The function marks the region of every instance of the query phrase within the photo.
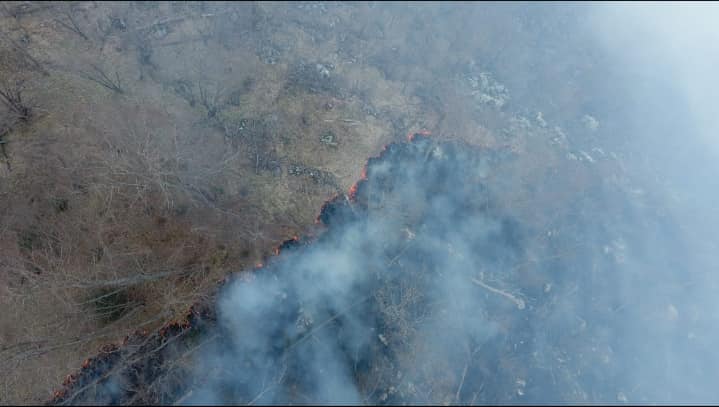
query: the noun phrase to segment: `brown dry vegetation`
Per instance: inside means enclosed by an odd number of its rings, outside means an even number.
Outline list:
[[[457,80],[457,66],[464,66],[477,52],[496,53],[492,26],[465,39],[460,29],[434,37],[432,16],[416,8],[412,14],[377,8],[372,3],[334,4],[95,2],[64,3],[3,2],[0,8],[0,89],[18,95],[28,114],[11,103],[1,104],[0,205],[0,348],[0,403],[36,403],[48,399],[64,378],[106,342],[116,342],[135,329],[154,329],[185,314],[189,305],[209,295],[218,279],[261,261],[279,242],[309,229],[323,201],[346,190],[359,176],[366,159],[413,130],[428,128],[437,136],[489,147],[503,146],[545,157],[528,163],[516,178],[525,184],[556,169],[557,148],[545,141],[555,135],[545,128],[539,136],[516,130],[509,140],[498,130],[511,127],[509,115],[492,108],[478,109]],[[489,21],[497,12],[472,8],[470,15]],[[574,96],[554,101],[556,109],[576,105]],[[508,204],[523,203],[519,188]],[[547,75],[562,75],[562,66]]]

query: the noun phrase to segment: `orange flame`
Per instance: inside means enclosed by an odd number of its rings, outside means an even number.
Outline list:
[[[339,194],[335,193],[335,194],[326,200],[321,207],[319,214],[316,216],[315,220],[315,224],[322,224],[320,217],[323,211],[328,204],[339,196]]]
[[[193,305],[188,311],[185,321],[179,322],[175,321],[167,324],[159,330],[159,334],[164,337],[170,328],[185,330],[192,326],[191,318],[198,316],[202,313],[196,310]],[[354,199],[359,183],[364,182],[368,179],[367,172],[367,167],[372,158],[380,158],[385,152],[389,145],[385,145],[377,156],[370,158],[363,168],[360,179],[349,189],[349,198]],[[100,353],[112,353],[119,350],[119,345],[111,343],[103,346],[100,350]],[[425,129],[414,132],[410,132],[407,137],[408,141],[412,141],[416,135],[430,136],[431,132]],[[67,396],[67,389],[61,389],[53,392],[53,396],[54,400],[60,400]],[[337,198],[340,194],[335,194],[325,202],[320,213],[315,220],[315,224],[321,224],[320,216],[326,205]],[[79,374],[70,374],[65,379],[63,385],[67,387],[73,384],[77,378]],[[87,369],[92,365],[93,358],[89,358],[82,362],[82,369]],[[230,281],[230,277],[226,276],[218,281],[218,285],[222,285]],[[135,331],[135,335],[148,336],[148,330]],[[256,264],[257,269],[264,267],[264,263],[260,262]],[[291,238],[297,242],[300,236],[295,235]],[[130,338],[128,335],[122,343],[127,344]],[[280,252],[279,247],[275,249],[277,254]]]
[[[361,175],[361,180],[366,180],[368,179],[367,174],[367,165],[365,165],[362,170]]]
[[[352,185],[348,192],[348,196],[352,201],[353,199],[354,201],[358,186],[358,183],[356,183]]]
[[[415,131],[410,131],[407,136],[407,140],[411,142],[412,141],[413,141],[416,135],[431,136],[432,133],[429,130],[425,129],[421,129],[421,130],[414,132]]]
[[[64,386],[68,386],[72,384],[75,380],[75,376],[74,374],[70,374],[66,376],[63,382],[63,384]]]

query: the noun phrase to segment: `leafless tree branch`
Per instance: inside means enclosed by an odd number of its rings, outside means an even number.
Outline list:
[[[94,82],[116,93],[120,94],[124,93],[119,75],[119,74],[116,70],[114,78],[97,65],[91,64],[93,71],[92,73],[86,73],[80,74],[85,78]]]
[[[8,34],[4,33],[0,33],[0,37],[9,43],[12,49],[14,49],[17,53],[20,56],[26,61],[27,61],[32,68],[46,76],[50,75],[48,71],[44,68],[43,64],[30,54],[27,49],[19,44],[14,40]]]
[[[15,82],[5,81],[0,87],[0,102],[8,108],[20,121],[26,121],[29,119],[31,111],[30,107],[23,101],[22,94],[24,87],[24,81],[20,80]]]
[[[76,19],[74,15],[74,10],[72,8],[64,10],[61,14],[67,19],[67,22],[59,18],[54,20],[59,24],[70,31],[74,32],[85,40],[90,41],[88,37],[79,26]]]

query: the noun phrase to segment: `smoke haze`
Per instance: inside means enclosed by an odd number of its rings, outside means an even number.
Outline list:
[[[421,82],[412,98],[430,106],[427,117],[437,117],[432,135],[416,134],[410,140],[388,144],[381,154],[368,160],[364,177],[349,194],[339,194],[320,210],[321,234],[285,242],[280,253],[252,272],[234,274],[221,288],[216,303],[216,319],[198,335],[207,340],[182,377],[180,389],[157,384],[160,400],[185,404],[381,404],[424,403],[467,404],[508,403],[716,403],[719,366],[718,244],[719,66],[719,7],[714,4],[588,4],[374,4],[371,12],[399,32],[382,51],[367,57],[379,76],[401,82]],[[296,75],[313,70],[313,92],[330,92],[338,84],[321,81],[336,74],[323,64],[304,64]],[[112,394],[129,386],[127,377],[118,373],[98,392]],[[421,126],[395,120],[393,140]],[[373,40],[381,31],[371,25],[357,34]],[[467,143],[474,133],[497,135],[477,143]],[[405,14],[423,23],[400,25]]]
[[[548,246],[538,247],[522,236],[538,232],[485,210],[467,211],[464,205],[486,199],[484,208],[502,206],[486,192],[466,192],[476,161],[451,155],[451,170],[431,165],[442,160],[428,151],[429,160],[388,162],[370,167],[368,188],[382,190],[384,170],[394,177],[386,191],[400,201],[401,213],[362,207],[361,221],[333,220],[341,224],[311,248],[287,255],[252,281],[227,288],[220,302],[221,324],[232,339],[232,375],[247,394],[267,403],[292,401],[289,384],[302,383],[304,401],[353,403],[370,401],[453,402],[565,402],[569,401],[716,402],[717,361],[716,273],[716,105],[719,32],[714,24],[719,16],[715,5],[615,5],[594,5],[582,11],[589,32],[603,56],[614,99],[623,111],[621,117],[611,117],[613,106],[596,105],[593,114],[625,131],[600,141],[591,147],[618,151],[626,189],[619,189],[599,180],[581,196],[572,197],[576,204],[557,225],[563,233]],[[385,367],[380,360],[382,341],[389,341],[390,361],[402,378],[392,387],[401,397],[372,393],[358,381],[357,363],[370,363],[363,374],[376,375]],[[286,361],[287,343],[306,338],[297,331],[300,317],[319,323],[337,316],[341,326],[312,333],[312,339],[292,349],[291,362]],[[391,302],[418,301],[402,305],[419,313],[419,321],[383,321]],[[402,290],[404,283],[387,279],[397,273],[419,298],[376,299],[386,289]],[[406,257],[403,272],[387,265],[394,255],[389,246]],[[414,215],[408,239],[395,219]],[[211,383],[199,400],[223,401]],[[548,265],[531,259],[551,257],[568,250],[574,253]],[[455,385],[454,399],[422,395],[418,388],[450,394]],[[301,379],[277,378],[287,368]],[[505,287],[507,291],[476,283],[486,280]],[[528,278],[543,282],[532,293]],[[511,320],[509,331],[502,334],[502,320]],[[442,388],[439,377],[446,377],[452,384]],[[401,247],[412,244],[411,252],[403,253]],[[502,356],[516,363],[499,363]],[[495,354],[480,352],[485,345]],[[531,264],[520,272],[517,264]],[[491,388],[481,385],[497,380]]]

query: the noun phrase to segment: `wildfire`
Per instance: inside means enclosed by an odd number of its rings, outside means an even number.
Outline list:
[[[182,332],[190,328],[191,325],[189,321],[185,321],[179,322],[175,321],[168,324],[161,328],[159,332],[160,336],[166,338],[168,334],[173,335],[177,335]]]
[[[361,175],[361,180],[367,180],[367,165],[365,165],[362,170]]]
[[[146,337],[148,334],[147,330],[143,329],[144,330],[137,330],[132,334],[134,335],[126,335],[123,340],[122,345],[126,345],[130,342],[133,337]],[[91,360],[86,361],[89,363]]]
[[[393,142],[383,146],[378,154],[369,158],[363,167],[360,177],[349,189],[346,195],[348,199],[355,200],[360,184],[368,180],[368,169],[373,161],[381,159]],[[315,219],[314,224],[322,224],[322,215],[329,204],[336,201],[339,195],[335,194],[324,202],[321,208],[320,213]],[[416,132],[409,132],[406,138],[410,141],[413,141],[417,135],[426,136],[432,135],[430,131],[425,129],[423,129]]]
[[[66,376],[62,384],[62,388],[53,392],[49,404],[56,404],[66,401],[67,396],[73,393],[75,388],[83,388],[105,372],[106,366],[119,357],[120,345],[110,343],[101,347],[98,355],[84,360],[79,371]],[[154,338],[165,342],[168,335],[175,336],[179,335],[191,328],[199,320],[203,318],[214,318],[211,310],[205,303],[195,303],[187,311],[184,320],[167,323],[159,330]],[[123,346],[134,342],[147,340],[148,333],[146,329],[137,330],[131,335],[126,336],[123,341]]]
[[[278,246],[274,249],[274,252],[277,257],[284,249],[285,249],[293,246],[297,244],[298,244],[300,239],[298,235],[293,235],[291,238],[284,241]]]
[[[354,200],[359,186],[359,183],[366,181],[368,179],[367,172],[367,165],[366,163],[362,170],[361,174],[360,179],[353,184],[350,188],[347,195],[348,195],[349,199]]]
[[[63,382],[63,385],[66,386],[70,386],[75,380],[77,376],[76,374],[70,374],[66,376]]]
[[[354,200],[355,198],[356,192],[357,194],[358,183],[354,183],[350,189],[349,188],[348,195],[349,199]]]
[[[111,343],[109,344],[103,345],[100,350],[101,353],[111,353],[115,352],[119,350],[119,346],[113,343]]]
[[[80,381],[81,381],[86,371],[90,371],[94,369],[95,362],[102,360],[107,356],[102,356],[102,354],[110,354],[119,350],[119,346],[115,344],[106,344],[101,347],[98,356],[92,358],[88,358],[84,360],[79,371],[75,373],[68,374],[64,379],[62,383],[63,388],[53,392],[53,397],[51,402],[57,402],[64,399],[68,394],[68,389],[76,385]]]
[[[105,360],[114,356],[110,355],[117,352],[121,349],[117,344],[111,343],[103,346],[100,350],[100,355],[83,361],[79,372],[68,375],[63,382],[63,388],[53,392],[54,403],[67,397],[69,389],[73,386],[84,380],[86,371],[93,371]],[[213,314],[201,304],[195,304],[189,308],[184,320],[169,322],[157,331],[160,338],[168,339],[168,335],[176,336],[191,328],[198,319],[208,317],[213,318]],[[367,182],[369,166],[376,160],[380,159],[391,149],[392,143],[384,146],[376,157],[370,157],[362,170],[360,178],[350,187],[347,197],[354,201],[361,183]],[[274,254],[279,255],[285,248],[292,247],[300,242],[300,236],[294,235],[274,249]],[[315,220],[315,224],[323,224],[322,218],[326,209],[340,198],[340,194],[335,194],[323,204],[319,214]],[[127,345],[140,337],[147,337],[149,334],[147,330],[138,330],[133,335],[129,335],[124,338],[122,345]],[[407,138],[411,143],[419,136],[431,136],[431,131],[424,129],[407,134]],[[218,281],[218,285],[223,285],[229,282],[231,277],[227,276]],[[265,262],[258,262],[254,266],[259,270],[265,266]]]
[[[423,129],[420,130],[416,132],[414,132],[410,131],[407,135],[407,140],[411,142],[412,141],[414,140],[417,135],[426,136],[431,136],[432,133],[429,130]]]
[[[373,162],[382,158],[394,142],[389,144],[384,145],[380,152],[375,156],[370,157],[363,167],[360,178],[350,187],[346,196],[350,200],[355,201],[357,193],[361,183],[368,181],[368,168]],[[323,203],[320,213],[315,220],[315,224],[322,224],[322,215],[330,204],[331,204],[337,200],[338,195],[336,194]],[[423,129],[416,131],[410,131],[407,136],[407,139],[411,142],[415,140],[417,136],[430,136],[432,133],[428,130]]]
[[[315,224],[322,224],[321,216],[327,206],[339,196],[338,194],[334,194],[334,195],[325,201],[322,206],[318,215],[317,216],[315,220]]]

